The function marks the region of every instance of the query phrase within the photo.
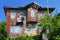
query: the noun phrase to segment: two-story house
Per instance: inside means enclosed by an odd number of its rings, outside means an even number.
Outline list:
[[[5,5],[4,9],[6,17],[6,26],[7,36],[12,37],[17,37],[21,35],[37,35],[39,32],[38,27],[37,23],[38,25],[38,20],[39,16],[42,16],[43,15],[46,10],[47,12],[47,7],[43,7],[40,5],[34,2],[31,3],[23,7],[6,7]],[[51,12],[55,9],[53,8],[49,8],[49,12],[51,15]]]

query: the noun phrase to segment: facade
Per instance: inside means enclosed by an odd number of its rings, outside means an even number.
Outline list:
[[[48,10],[47,9],[46,7],[42,7],[42,6],[34,2],[33,2],[29,4],[24,7],[6,7],[5,5],[4,9],[6,17],[6,26],[7,36],[12,37],[17,37],[21,35],[37,35],[39,32],[38,27],[37,23],[38,25],[38,18],[41,16],[43,16],[44,12]],[[49,12],[51,15],[51,12],[55,9],[53,8],[49,8]]]

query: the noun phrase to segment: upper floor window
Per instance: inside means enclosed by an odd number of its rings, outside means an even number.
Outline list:
[[[16,13],[17,12],[11,12],[11,19],[15,19]]]
[[[31,9],[31,17],[35,17],[35,10],[33,9]]]
[[[20,15],[24,16],[25,15],[23,11],[18,12],[20,13]]]
[[[44,11],[40,11],[39,14],[39,16],[42,16],[44,13]]]

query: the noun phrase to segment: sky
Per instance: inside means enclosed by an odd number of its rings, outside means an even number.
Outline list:
[[[6,6],[15,7],[20,6],[24,6],[32,2],[35,2],[44,7],[46,7],[46,0],[0,0],[0,21],[6,21],[6,16],[5,15],[4,8],[2,7]],[[54,7],[56,9],[52,12],[52,16],[54,16],[54,15],[57,13],[55,12],[60,13],[60,0],[48,0],[48,7]],[[57,11],[56,12],[56,10],[57,10]]]

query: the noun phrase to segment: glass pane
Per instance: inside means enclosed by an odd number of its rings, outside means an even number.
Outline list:
[[[44,13],[44,11],[40,11],[42,12],[39,12],[39,16],[42,16]]]
[[[15,19],[16,13],[17,12],[11,12],[11,19]]]
[[[23,33],[23,27],[19,26],[10,26],[10,33]]]
[[[40,26],[38,28],[40,34],[42,31],[42,26]]]
[[[19,14],[23,16],[24,16],[24,12],[22,11],[20,11]]]
[[[27,26],[27,28],[35,28],[36,27],[36,23],[28,23]]]
[[[35,17],[34,9],[31,9],[31,17]]]

